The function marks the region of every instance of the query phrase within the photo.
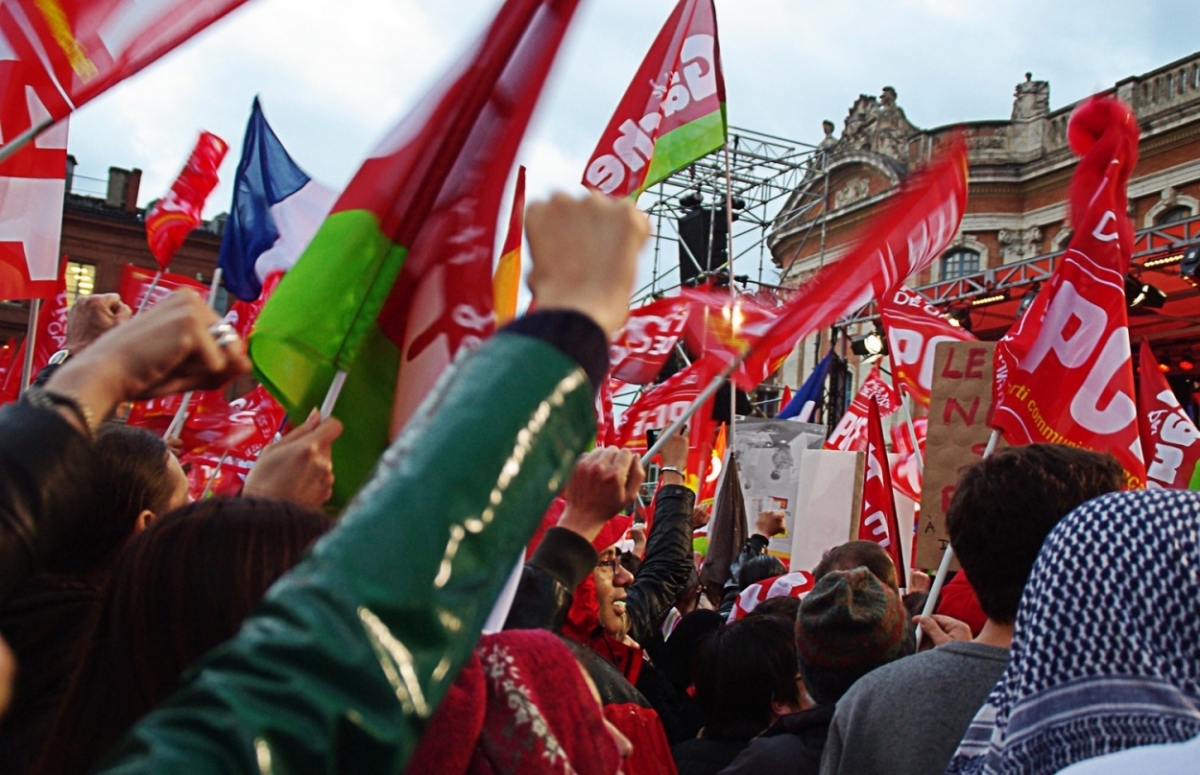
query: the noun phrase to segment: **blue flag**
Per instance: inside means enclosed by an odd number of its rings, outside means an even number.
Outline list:
[[[824,390],[824,383],[832,361],[833,353],[832,348],[819,363],[803,384],[797,391],[790,402],[777,415],[777,419],[790,419],[795,418],[806,422],[810,419],[815,408],[820,401]]]
[[[242,154],[236,173],[232,206],[225,228],[218,261],[226,288],[242,301],[255,301],[261,294],[263,280],[272,273],[290,269],[309,242],[336,199],[336,193],[311,179],[291,158],[267,122],[256,96],[243,141]]]

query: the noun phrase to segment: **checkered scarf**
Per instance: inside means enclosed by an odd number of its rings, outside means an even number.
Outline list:
[[[1052,774],[1073,763],[1138,746],[1189,740],[1200,732],[1200,493],[1171,490],[1114,493],[1086,503],[1067,516],[1047,538],[1027,584],[1018,612],[1009,666],[968,730],[946,773]]]

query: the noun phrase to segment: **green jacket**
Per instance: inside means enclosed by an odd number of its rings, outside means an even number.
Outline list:
[[[431,714],[468,657],[517,556],[594,433],[592,387],[584,369],[553,346],[533,338],[502,332],[450,371],[385,456],[336,529],[318,543],[308,557],[279,581],[233,640],[213,651],[184,677],[184,687],[136,726],[100,768],[105,773],[400,773]]]

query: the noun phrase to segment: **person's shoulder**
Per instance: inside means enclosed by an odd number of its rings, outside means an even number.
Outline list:
[[[770,735],[755,737],[730,765],[720,771],[719,775],[771,775],[775,773],[787,773],[791,775],[808,772],[816,773],[820,765],[821,749],[810,747],[800,736],[793,734]]]

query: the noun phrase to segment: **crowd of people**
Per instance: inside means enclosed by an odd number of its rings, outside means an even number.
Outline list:
[[[196,296],[181,292],[133,319],[101,296],[79,307],[77,325],[96,329],[67,361],[0,411],[0,657],[0,771],[7,773],[163,772],[546,773],[783,773],[835,775],[962,773],[1200,772],[1200,494],[1177,491],[1121,492],[1123,471],[1111,456],[1060,446],[1008,447],[964,469],[947,510],[949,537],[961,564],[934,616],[920,616],[922,575],[897,568],[876,543],[855,540],[827,551],[807,588],[780,582],[788,570],[766,550],[783,514],[764,510],[734,561],[716,570],[694,549],[693,530],[709,518],[686,483],[688,443],[683,432],[664,445],[656,492],[644,520],[632,517],[646,475],[637,456],[619,448],[594,448],[594,394],[607,374],[607,341],[622,323],[647,222],[627,201],[559,196],[529,207],[527,225],[537,310],[511,323],[455,366],[386,453],[368,484],[340,515],[321,511],[332,486],[331,446],[341,429],[336,419],[312,416],[265,452],[240,495],[188,503],[186,480],[170,448],[153,433],[109,421],[120,404],[183,390],[217,387],[250,370],[241,342],[213,337],[218,318]]]

